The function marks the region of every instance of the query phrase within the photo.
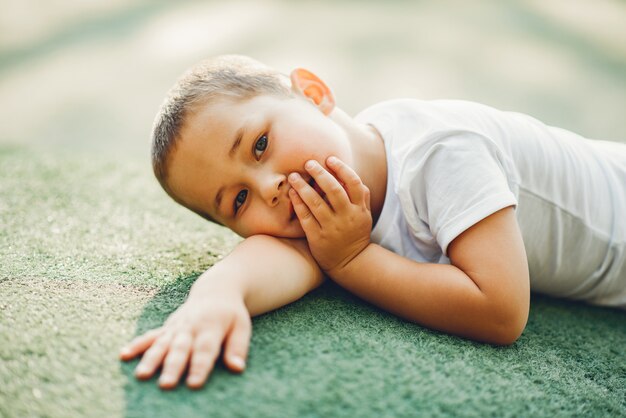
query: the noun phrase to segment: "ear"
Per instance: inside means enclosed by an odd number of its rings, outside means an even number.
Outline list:
[[[296,93],[312,101],[325,115],[329,115],[335,107],[335,101],[333,93],[325,83],[313,73],[305,69],[297,68],[292,71],[290,76],[292,85],[292,90]]]

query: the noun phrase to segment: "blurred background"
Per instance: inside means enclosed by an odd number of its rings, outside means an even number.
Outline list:
[[[626,141],[626,2],[619,0],[569,1],[513,1],[487,0],[479,2],[449,1],[234,1],[84,0],[0,0],[0,144],[24,146],[35,150],[96,153],[117,158],[145,159],[147,171],[151,122],[167,90],[187,67],[206,56],[225,53],[246,54],[286,72],[297,65],[309,68],[321,75],[333,88],[340,107],[352,114],[377,101],[398,97],[470,99],[502,109],[525,112],[550,124],[560,126],[592,138]]]
[[[503,354],[440,335],[420,332],[413,341],[423,356],[407,355],[411,350],[389,350],[395,340],[405,348],[409,342],[396,319],[374,315],[361,326],[358,320],[373,313],[335,288],[292,307],[255,320],[249,369],[244,380],[219,367],[211,388],[198,397],[185,390],[163,395],[153,382],[139,383],[132,376],[133,364],[120,364],[115,354],[129,339],[163,323],[169,313],[181,304],[194,279],[232,249],[240,238],[171,202],[153,177],[149,157],[151,124],[167,90],[187,67],[207,56],[226,53],[247,54],[286,73],[298,65],[315,71],[333,88],[340,107],[352,115],[375,102],[399,97],[466,99],[521,112],[588,137],[626,142],[626,0],[502,0],[460,1],[342,0],[328,1],[0,0],[0,416],[98,417],[177,416],[238,416],[249,408],[260,416],[275,416],[312,405],[336,403],[343,388],[363,387],[349,408],[367,408],[371,401],[387,414],[402,415],[411,401],[445,413],[461,405],[476,416],[486,416],[503,405],[513,417],[547,409],[545,415],[616,415],[623,403],[619,364],[623,364],[623,319],[619,314],[534,299],[525,344]],[[405,403],[379,398],[381,385],[410,382],[415,384],[399,394]],[[362,329],[373,337],[366,342],[374,368],[351,342],[363,344]],[[319,380],[320,364],[331,364],[343,378],[330,373]],[[360,416],[351,409],[333,409],[329,416]],[[460,375],[489,385],[468,385]],[[413,366],[399,373],[397,364]],[[346,379],[343,372],[356,366]],[[339,331],[335,324],[349,324]]]

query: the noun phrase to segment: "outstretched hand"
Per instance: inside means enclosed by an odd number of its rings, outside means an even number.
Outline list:
[[[355,171],[336,157],[329,157],[326,163],[335,176],[316,161],[310,160],[305,164],[305,168],[325,195],[324,198],[297,173],[293,173],[288,177],[292,188],[289,193],[296,214],[306,235],[311,253],[323,271],[331,277],[342,269],[354,258],[369,245],[372,222],[369,191]]]
[[[236,292],[223,291],[214,293],[200,299],[189,299],[170,316],[162,327],[151,330],[136,338],[120,351],[120,359],[127,361],[143,353],[143,357],[135,370],[135,374],[138,379],[149,379],[162,364],[162,370],[158,385],[163,389],[171,389],[176,386],[188,365],[187,386],[196,389],[202,387],[214,366],[224,341],[224,361],[232,372],[242,373],[244,369],[251,336],[251,318],[241,295]]]

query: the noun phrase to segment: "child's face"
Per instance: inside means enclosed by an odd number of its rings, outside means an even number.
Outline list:
[[[333,154],[349,165],[353,164],[349,139],[345,131],[318,107],[300,95],[290,98],[262,95],[243,101],[224,99],[202,106],[187,116],[180,138],[170,158],[168,184],[175,195],[191,207],[206,213],[243,237],[262,234],[292,238],[305,236],[288,196],[289,184],[286,177],[296,171],[306,180],[312,179],[303,167],[306,161],[314,159],[324,166],[327,158]],[[241,132],[241,143],[231,157],[228,153]]]

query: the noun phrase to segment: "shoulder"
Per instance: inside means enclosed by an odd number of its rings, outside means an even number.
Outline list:
[[[414,107],[424,103],[424,101],[416,99],[402,98],[397,99],[393,99],[380,102],[374,104],[367,107],[359,112],[355,117],[356,118],[362,117],[376,113],[383,112],[390,112],[404,110],[414,108]]]
[[[473,102],[458,100],[434,100],[396,99],[378,103],[367,108],[356,115],[354,119],[358,123],[374,125],[388,140],[393,142],[394,147],[419,146],[428,141],[441,140],[447,137],[463,136],[467,133],[478,133],[488,137],[487,133],[493,133],[491,127],[497,125],[501,112],[488,106]]]
[[[447,173],[453,170],[469,169],[481,165],[485,160],[498,161],[503,165],[510,158],[500,144],[490,137],[472,130],[451,127],[442,129],[432,128],[406,143],[402,150],[403,163],[402,172],[403,176],[414,177],[425,170],[442,170]]]
[[[517,205],[517,177],[513,166],[505,152],[491,138],[469,131],[446,131],[435,133],[424,139],[422,143],[405,153],[404,160],[398,176],[398,194],[409,225],[420,225],[420,221],[426,224],[445,255],[449,243],[464,230],[498,210],[510,205]]]

